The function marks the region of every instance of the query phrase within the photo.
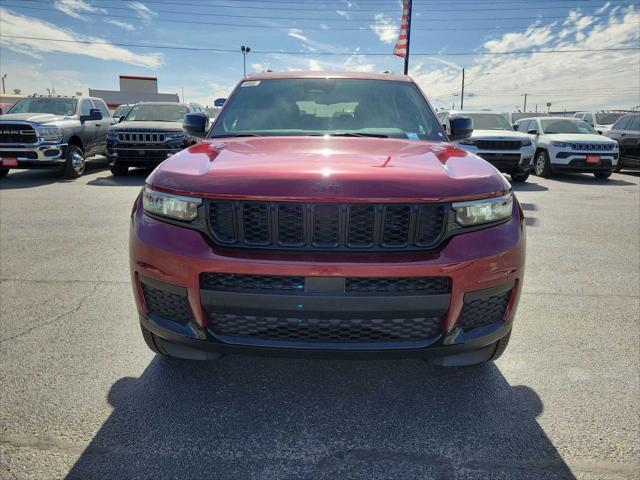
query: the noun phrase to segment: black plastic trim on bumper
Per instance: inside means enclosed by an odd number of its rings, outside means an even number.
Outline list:
[[[204,308],[215,306],[216,311],[230,310],[234,312],[267,311],[274,315],[281,314],[291,314],[320,315],[324,314],[334,316],[337,312],[356,313],[368,316],[392,315],[409,313],[427,317],[440,317],[445,315],[450,303],[450,294],[420,295],[345,295],[309,294],[305,295],[246,293],[223,291],[200,290],[201,297]]]
[[[355,359],[366,358],[423,358],[442,357],[481,349],[494,343],[508,334],[512,328],[512,322],[499,321],[492,324],[474,329],[469,332],[462,333],[456,332],[451,334],[453,338],[448,340],[448,334],[442,334],[435,338],[429,345],[418,348],[362,348],[357,350],[339,349],[290,347],[285,345],[275,346],[250,345],[224,343],[210,336],[204,340],[198,340],[195,336],[195,332],[191,332],[190,336],[185,335],[190,326],[180,328],[184,332],[178,332],[174,326],[167,328],[166,323],[170,323],[154,317],[150,317],[140,314],[140,321],[143,327],[155,334],[166,342],[196,350],[220,354],[234,354],[260,356],[272,356],[306,358],[351,358]]]

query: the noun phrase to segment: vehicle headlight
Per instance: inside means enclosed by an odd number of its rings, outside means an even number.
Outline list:
[[[551,144],[552,146],[557,147],[564,148],[569,147],[570,144],[565,142],[556,141],[552,141]]]
[[[112,139],[116,139],[118,136],[118,132],[115,130],[108,130],[107,133],[107,138]]]
[[[182,131],[178,132],[171,132],[166,134],[166,138],[169,139],[183,139],[187,138],[188,134],[186,132]]]
[[[506,219],[510,217],[512,213],[513,197],[511,193],[506,195],[492,198],[474,201],[453,203],[452,206],[456,213],[456,222],[460,225],[466,227],[494,222]]]
[[[521,145],[524,146],[531,146],[532,144],[532,143],[531,139],[528,138],[526,139],[521,140]]]
[[[43,140],[49,142],[60,142],[63,138],[63,131],[61,128],[54,126],[44,126],[42,127],[37,127],[37,132],[39,137]]]
[[[143,209],[149,213],[177,220],[186,221],[191,221],[197,218],[198,214],[198,207],[202,204],[202,200],[198,198],[174,195],[153,190],[145,186],[143,196]]]
[[[467,139],[463,139],[457,142],[458,143],[461,145],[475,145],[475,140],[468,138]]]

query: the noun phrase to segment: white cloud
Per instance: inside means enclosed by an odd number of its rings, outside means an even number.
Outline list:
[[[132,24],[112,19],[107,19],[106,22],[124,29],[128,31],[132,31],[136,29],[135,28]]]
[[[345,18],[350,20],[351,18],[348,12],[343,10],[337,10],[336,13],[341,16]]]
[[[157,68],[162,64],[163,58],[162,53],[137,53],[124,48],[113,45],[107,41],[98,37],[82,36],[70,30],[61,28],[48,22],[19,14],[0,7],[0,29],[3,35],[2,41],[5,47],[17,52],[36,57],[44,53],[62,53],[88,56],[103,60],[110,60],[148,68]],[[12,37],[28,37],[53,39],[59,41],[46,41]],[[75,43],[79,41],[94,42],[99,43]]]
[[[607,108],[629,108],[640,104],[640,57],[637,51],[581,52],[544,54],[548,50],[582,50],[638,46],[640,39],[637,10],[630,6],[624,10],[624,18],[615,18],[609,9],[609,17],[597,22],[593,18],[575,11],[570,13],[560,30],[537,24],[523,33],[507,33],[484,43],[488,51],[535,50],[541,52],[523,55],[477,56],[475,60],[465,66],[466,71],[465,108],[491,108],[498,111],[512,111],[523,104],[523,93],[528,93],[527,108],[543,110],[550,101],[554,110],[602,109]],[[450,106],[455,102],[459,108],[461,73],[448,65],[443,67],[435,63],[443,60],[437,57],[420,57],[420,63],[414,62],[410,73],[437,106]]]
[[[87,17],[82,15],[82,13],[101,13],[106,14],[107,10],[103,8],[99,8],[92,5],[88,2],[84,0],[56,0],[54,3],[54,8],[66,14],[78,19],[87,20]]]
[[[288,36],[301,40],[304,42],[308,42],[308,38],[303,35],[303,31],[300,29],[295,28],[291,28],[288,32]]]
[[[154,11],[144,4],[138,1],[130,2],[128,4],[131,9],[133,9],[142,20],[148,23],[154,18],[158,16],[158,13]]]
[[[400,27],[399,23],[383,13],[379,13],[374,16],[375,23],[370,26],[381,42],[388,44],[395,43],[398,38]]]

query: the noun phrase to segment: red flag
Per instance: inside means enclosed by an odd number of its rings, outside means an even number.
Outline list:
[[[407,46],[409,17],[410,13],[411,0],[403,0],[403,12],[400,32],[398,40],[394,49],[393,54],[402,58],[405,58],[407,55]]]

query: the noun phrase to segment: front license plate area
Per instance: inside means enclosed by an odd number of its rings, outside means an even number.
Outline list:
[[[7,157],[3,158],[2,159],[2,166],[9,167],[14,167],[18,166],[18,163],[17,158]]]
[[[587,155],[586,162],[588,164],[599,164],[601,160],[599,155]]]

